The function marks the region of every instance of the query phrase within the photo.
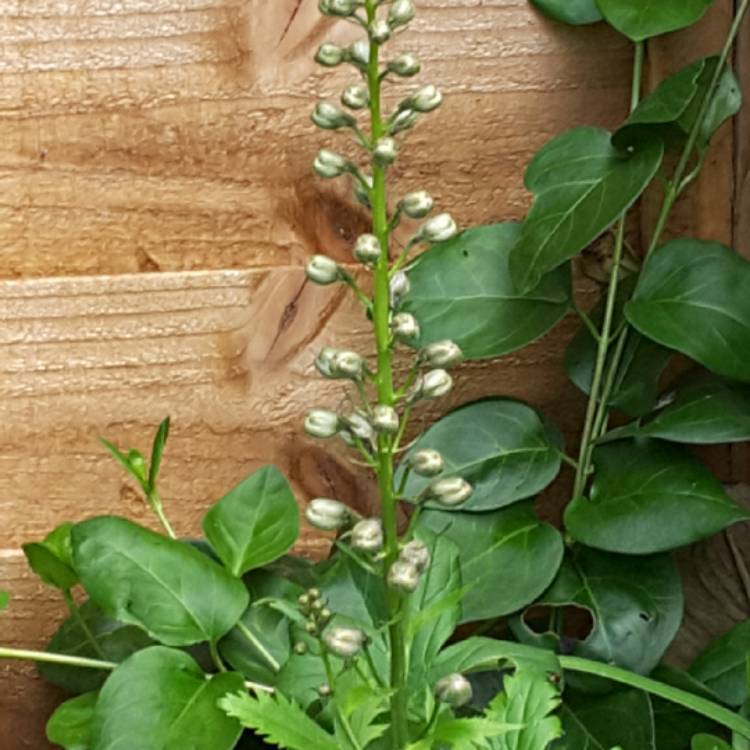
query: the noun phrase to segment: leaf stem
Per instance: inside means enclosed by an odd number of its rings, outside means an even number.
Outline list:
[[[174,530],[164,512],[162,502],[160,496],[156,487],[153,487],[148,496],[151,507],[168,535],[172,539],[177,539],[177,536]]]
[[[113,671],[119,664],[113,662],[39,651],[9,648],[0,648],[0,659],[31,661],[75,667]]]
[[[106,661],[106,656],[93,633],[88,626],[69,589],[62,590],[62,595],[68,609],[72,618],[76,623],[93,649],[97,657]]]

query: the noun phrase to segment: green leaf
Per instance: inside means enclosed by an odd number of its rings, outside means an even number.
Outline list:
[[[532,500],[501,510],[488,513],[462,513],[426,510],[422,512],[418,522],[419,528],[427,528],[446,537],[456,544],[460,552],[461,571],[468,588],[462,600],[463,622],[495,618],[514,612],[530,603],[547,588],[554,578],[562,560],[564,544],[560,533],[550,525],[540,522],[534,512]],[[499,577],[497,571],[513,571],[513,575]]]
[[[517,288],[522,291],[533,288],[543,276],[580,252],[618,219],[646,188],[658,170],[664,152],[661,140],[653,139],[634,144],[625,152],[613,147],[609,131],[591,127],[579,127],[554,138],[537,153],[526,172],[525,184],[536,196],[534,204],[523,225],[520,237],[510,256],[510,269]]]
[[[64,523],[57,527],[41,543],[25,543],[22,548],[29,564],[34,573],[47,585],[64,591],[69,590],[78,583],[78,576],[73,567],[71,535],[72,523]]]
[[[682,620],[683,610],[682,584],[676,565],[669,555],[642,557],[615,555],[598,552],[584,547],[567,557],[554,583],[537,601],[539,605],[556,607],[577,606],[590,611],[594,623],[591,632],[575,646],[574,654],[618,665],[637,673],[647,674],[656,666],[676,634]],[[523,620],[519,619],[512,625],[518,636],[520,628],[526,628]]]
[[[489,398],[463,406],[448,414],[427,430],[416,442],[407,457],[416,451],[428,448],[436,449],[442,454],[445,463],[444,476],[457,475],[467,480],[475,488],[472,496],[457,510],[464,511],[486,511],[506,506],[534,495],[551,483],[560,471],[562,439],[556,429],[529,406],[522,402],[506,398]],[[404,489],[406,497],[415,497],[427,487],[431,480],[411,474]],[[397,473],[397,482],[403,474],[403,464]]]
[[[504,681],[504,690],[491,702],[486,714],[489,719],[503,723],[524,725],[522,729],[510,731],[491,741],[489,746],[496,750],[544,750],[549,747],[552,741],[562,736],[562,728],[560,720],[557,716],[551,715],[560,706],[560,698],[558,688],[538,673],[519,670],[514,675],[506,677]]]
[[[137,651],[152,645],[153,641],[139,628],[124,624],[105,615],[92,600],[88,600],[80,608],[80,614],[88,629],[95,639],[101,652],[106,660],[119,663]],[[45,663],[36,665],[46,680],[73,693],[83,693],[96,690],[102,685],[109,673],[107,671]],[[95,650],[76,618],[69,617],[52,637],[47,647],[48,652],[93,659],[102,659],[101,654]]]
[[[123,622],[139,626],[165,645],[184,646],[203,641],[216,641],[229,631],[246,609],[249,597],[245,585],[192,546],[159,535],[124,519],[113,517],[99,517],[79,524],[72,529],[76,566],[85,589],[105,613]]]
[[[600,696],[566,690],[561,715],[564,732],[562,747],[566,750],[608,750],[616,745],[625,750],[656,750],[654,718],[651,701],[647,693],[637,690],[626,690]]]
[[[654,440],[640,439],[619,441],[597,447],[594,452],[595,475],[589,498],[575,498],[565,511],[565,525],[572,537],[586,545],[607,551],[629,554],[648,554],[672,549],[690,544],[713,534],[738,521],[750,519],[750,514],[731,500],[716,477],[700,462],[679,446]]]
[[[693,737],[691,745],[691,750],[732,750],[732,747],[723,740],[717,737],[705,734],[700,734]]]
[[[115,750],[123,747],[144,750],[232,750],[242,732],[239,723],[225,714],[217,705],[219,700],[228,693],[242,690],[244,682],[240,674],[225,672],[207,678],[194,660],[186,653],[160,646],[155,646],[136,653],[118,667],[105,682],[96,705],[92,730],[93,750]]]
[[[4,591],[0,591],[0,611],[4,610],[7,607],[10,600],[10,596],[8,592]]]
[[[750,349],[750,297],[746,293],[750,280],[750,263],[722,244],[690,239],[671,241],[653,253],[646,263],[633,299],[626,307],[626,314],[632,325],[644,335],[668,347],[682,352],[716,373],[732,379],[750,383],[750,359],[746,354]]]
[[[596,0],[599,9],[607,22],[627,37],[636,42],[691,26],[703,16],[714,0],[659,0],[655,3],[651,0]]]
[[[252,569],[260,567],[281,557],[294,545],[299,532],[299,517],[297,504],[293,493],[286,480],[275,466],[265,466],[243,481],[208,511],[203,522],[204,533],[218,555],[233,575],[240,576]]]
[[[160,424],[157,430],[153,443],[149,471],[148,482],[151,487],[155,487],[160,468],[164,449],[168,438],[170,427],[170,418],[166,417]]]
[[[495,743],[488,746],[487,742],[507,732],[517,729],[519,725],[479,717],[469,718],[456,718],[448,711],[444,711],[439,715],[434,727],[428,736],[415,743],[409,744],[405,750],[432,750],[437,747],[442,748],[449,747],[458,750],[466,750],[470,748],[480,748],[495,747]]]
[[[613,137],[614,145],[624,147],[641,137],[648,137],[655,132],[662,136],[668,145],[683,143],[694,127],[700,109],[715,75],[719,57],[709,57],[692,63],[663,81],[650,95],[645,98]],[[731,69],[727,67],[713,96],[709,111],[704,120],[697,146],[703,150],[707,147],[713,135],[723,123],[739,111],[742,101],[740,87]]]
[[[100,441],[118,463],[120,463],[129,475],[138,482],[144,493],[148,493],[150,489],[145,471],[145,463],[142,456],[137,450],[133,449],[126,455],[121,451],[112,443],[104,438],[100,438]]]
[[[252,697],[242,692],[224,697],[220,702],[220,706],[228,715],[237,719],[244,726],[254,730],[270,744],[289,750],[340,750],[334,737],[324,730],[297,705],[289,701],[280,691],[272,696],[262,693]]]
[[[746,672],[748,654],[750,654],[750,619],[739,623],[721,637],[712,642],[704,652],[694,661],[689,670],[690,674],[712,690],[726,703],[731,706],[740,707],[748,698],[748,680]]]
[[[520,234],[520,226],[514,222],[472,228],[445,242],[435,245],[420,256],[409,272],[411,289],[400,308],[414,314],[419,321],[421,332],[418,346],[449,338],[459,344],[466,358],[475,359],[504,355],[528,344],[543,335],[562,319],[569,308],[571,293],[570,269],[562,266],[543,278],[524,294],[519,294],[512,281],[509,266],[511,251]]]
[[[46,727],[46,736],[49,741],[60,746],[66,750],[92,750],[91,731],[95,708],[98,698],[98,692],[90,692],[66,701],[57,708],[48,721]]]
[[[602,16],[596,5],[595,0],[531,0],[532,5],[551,18],[560,22],[572,25],[582,25],[594,23],[602,20]]]

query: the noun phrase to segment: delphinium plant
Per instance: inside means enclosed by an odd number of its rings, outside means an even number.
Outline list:
[[[321,102],[312,115],[317,126],[350,135],[363,157],[354,159],[324,148],[313,165],[321,177],[352,179],[355,197],[372,213],[372,230],[354,242],[352,265],[315,255],[306,268],[312,283],[349,285],[373,331],[371,351],[322,350],[314,366],[347,389],[343,411],[316,406],[304,421],[312,437],[339,441],[378,479],[379,513],[361,518],[347,498],[316,498],[305,508],[307,522],[334,535],[330,558],[316,565],[289,554],[299,534],[297,502],[279,470],[265,466],[232,490],[204,515],[202,540],[178,540],[166,515],[157,482],[170,422],[160,425],[149,459],[104,443],[140,487],[164,531],[160,534],[120,517],[101,517],[61,526],[23,551],[44,582],[60,590],[71,613],[44,653],[0,648],[0,658],[34,659],[45,677],[75,694],[51,716],[47,736],[66,750],[222,750],[275,747],[291,750],[602,749],[724,750],[750,747],[750,723],[745,717],[748,628],[745,622],[708,649],[686,673],[657,666],[683,616],[681,582],[669,552],[749,517],[684,445],[750,439],[750,311],[743,295],[749,264],[721,245],[688,239],[661,244],[672,206],[701,170],[711,136],[739,107],[738,86],[726,63],[749,0],[742,0],[722,55],[698,61],[641,99],[646,38],[694,23],[711,0],[536,0],[535,4],[559,20],[578,23],[606,20],[636,42],[630,118],[615,132],[580,127],[551,140],[531,162],[525,184],[537,197],[525,221],[459,230],[448,214],[433,213],[433,201],[425,190],[399,196],[388,176],[407,132],[442,102],[437,88],[423,85],[390,109],[381,92],[420,73],[413,54],[388,55],[389,40],[406,29],[416,13],[412,0],[320,0],[322,14],[361,26],[363,38],[346,48],[323,43],[316,58],[325,67],[348,66],[356,80],[343,91],[340,104]],[[565,358],[568,373],[589,396],[578,456],[569,456],[552,422],[523,401],[496,397],[460,406],[416,438],[409,427],[412,410],[451,391],[450,369],[462,360],[502,356],[543,335],[572,309],[583,323]],[[600,235],[612,236],[601,305],[589,314],[580,309],[571,290],[571,261]],[[664,184],[664,205],[641,264],[628,242],[627,211],[656,177]],[[532,502],[566,467],[574,489],[561,532],[538,519]],[[702,365],[658,399],[660,375],[675,351]],[[588,633],[568,615],[570,606],[591,613]],[[412,238],[397,248],[391,233],[413,225]],[[634,418],[621,427],[609,427],[614,410]],[[663,157],[676,149],[676,167]]]

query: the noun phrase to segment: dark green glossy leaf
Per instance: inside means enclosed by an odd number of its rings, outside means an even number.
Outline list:
[[[502,510],[486,513],[461,513],[427,510],[422,513],[418,522],[420,528],[427,528],[452,540],[460,550],[461,572],[467,589],[462,600],[462,621],[467,622],[504,616],[525,606],[541,594],[554,578],[562,560],[564,544],[561,535],[551,526],[540,521],[535,515],[532,500]],[[512,575],[501,575],[498,571],[512,571]]]
[[[539,598],[538,604],[556,607],[575,606],[589,610],[594,622],[592,631],[575,646],[575,655],[615,664],[638,673],[647,674],[656,666],[677,632],[682,618],[683,601],[681,580],[674,561],[667,555],[640,557],[607,554],[583,547],[567,557],[550,589]],[[513,629],[519,636],[526,635],[519,629],[528,630],[521,619],[513,622]]]
[[[155,486],[161,465],[163,453],[169,435],[170,425],[170,418],[166,417],[160,424],[158,428],[153,442],[148,481],[151,487]]]
[[[560,750],[609,750],[617,745],[623,750],[657,750],[653,712],[649,695],[639,690],[626,690],[599,696],[566,690],[561,712],[564,734]]]
[[[243,481],[209,510],[204,519],[203,528],[207,539],[232,574],[238,576],[271,562],[285,554],[295,544],[299,531],[299,519],[298,508],[294,495],[285,478],[274,466],[265,466]]]
[[[572,25],[584,25],[594,23],[602,20],[602,16],[594,0],[531,0],[532,5],[551,18],[560,22]]]
[[[80,613],[88,629],[96,640],[101,653],[97,652],[82,629],[76,618],[68,618],[54,634],[47,647],[50,652],[99,660],[103,656],[106,661],[121,662],[135,652],[153,644],[152,640],[139,628],[116,621],[105,615],[90,599],[80,607]],[[72,693],[83,693],[96,690],[101,686],[109,673],[104,671],[46,663],[38,663],[38,668],[43,677],[48,681],[61,687]]]
[[[573,538],[589,546],[608,551],[640,555],[668,550],[687,545],[711,535],[738,521],[750,519],[750,514],[731,500],[716,477],[694,457],[678,446],[659,440],[620,440],[600,446],[594,452],[595,475],[589,499],[578,497],[565,510],[565,525]]]
[[[79,524],[72,530],[76,568],[89,595],[108,615],[126,623],[140,626],[156,639],[167,645],[182,646],[204,641],[219,640],[238,620],[248,605],[248,593],[243,584],[192,546],[164,537],[124,519],[113,517],[100,517]]]
[[[634,41],[640,41],[691,26],[703,16],[713,0],[643,0],[597,0],[598,6],[606,21],[619,31]]]
[[[700,734],[693,737],[691,745],[691,750],[733,750],[728,743],[718,737],[705,734]]]
[[[723,701],[732,706],[739,707],[748,699],[747,659],[750,654],[750,620],[738,624],[723,636],[716,640],[694,661],[689,670],[691,675],[702,682],[720,696]]]
[[[722,244],[690,239],[671,241],[653,253],[646,263],[633,299],[625,308],[629,320],[642,334],[663,345],[682,352],[716,373],[735,380],[750,382],[750,305],[750,295],[746,294],[750,283],[750,263]]]
[[[225,714],[217,704],[226,694],[242,690],[244,686],[241,675],[226,672],[207,678],[192,658],[183,652],[158,646],[136,653],[114,671],[103,686],[95,709],[92,733],[94,750],[113,750],[124,748],[147,750],[232,750],[241,734],[240,724]]]
[[[52,715],[46,725],[46,734],[49,741],[67,750],[92,750],[91,733],[91,727],[99,692],[90,692],[66,701],[59,706]]]
[[[413,313],[419,321],[421,334],[418,344],[423,345],[448,338],[459,344],[466,358],[473,359],[499,356],[523,347],[543,335],[565,315],[569,308],[571,292],[570,271],[568,267],[561,267],[545,277],[527,293],[519,294],[512,282],[509,267],[510,253],[520,234],[520,226],[513,222],[473,228],[444,243],[437,244],[421,255],[409,273],[411,290],[402,304],[402,309]]]
[[[504,398],[490,398],[463,406],[448,414],[430,428],[417,440],[410,452],[428,448],[437,449],[445,460],[444,476],[459,475],[471,483],[474,489],[473,495],[457,511],[485,511],[503,507],[534,495],[551,483],[558,474],[561,462],[560,453],[562,440],[556,429],[542,419],[539,413],[523,402]],[[406,497],[415,497],[426,488],[430,480],[412,474],[407,481],[405,492]],[[397,474],[401,477],[402,467]]]
[[[556,137],[542,148],[533,159],[526,173],[525,184],[537,197],[523,225],[520,237],[510,256],[510,269],[517,288],[523,291],[535,287],[543,276],[580,252],[618,219],[650,183],[661,163],[664,147],[658,139],[645,140],[633,145],[625,152],[613,147],[609,131],[591,127],[579,127]]]
[[[70,589],[78,583],[78,576],[73,567],[71,535],[72,523],[64,523],[51,532],[42,542],[23,544],[23,551],[31,568],[46,585],[65,591]]]

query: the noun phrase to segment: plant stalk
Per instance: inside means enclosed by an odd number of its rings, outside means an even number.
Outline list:
[[[88,626],[69,589],[62,591],[63,597],[71,616],[75,621],[98,658],[106,661],[106,657],[99,643],[93,633]]]
[[[39,651],[8,648],[0,648],[0,659],[31,661],[62,665],[67,666],[85,668],[113,671],[119,664],[112,662]]]

